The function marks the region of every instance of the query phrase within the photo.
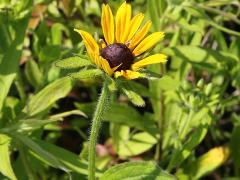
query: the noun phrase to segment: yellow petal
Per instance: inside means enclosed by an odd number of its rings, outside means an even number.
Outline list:
[[[141,40],[145,37],[149,30],[152,24],[152,23],[153,22],[149,21],[140,29],[142,30],[139,30],[131,40],[129,46],[130,49],[133,50]]]
[[[114,72],[111,68],[107,60],[103,58],[99,57],[101,58],[101,64],[102,68],[107,74],[111,76]]]
[[[164,37],[164,32],[155,32],[148,36],[138,45],[137,46],[133,51],[133,53],[136,57],[137,56],[150,49],[151,48]]]
[[[97,67],[101,69],[102,68],[101,61],[101,56],[100,58],[99,54],[96,54],[92,53],[91,56],[93,61],[97,66]]]
[[[114,20],[112,12],[110,7],[108,6],[110,5],[105,5],[103,4],[102,8],[102,12],[101,23],[104,37],[108,45],[114,43]]]
[[[134,79],[141,77],[145,76],[144,75],[138,72],[133,71],[129,70],[125,70],[127,71],[120,70],[122,71],[118,71],[114,73],[115,78],[117,78],[121,76],[122,76],[127,79],[129,80]]]
[[[78,32],[81,36],[86,47],[88,53],[93,60],[92,54],[99,54],[99,47],[98,45],[92,36],[92,35],[87,32],[82,30],[74,29],[74,31]]]
[[[126,42],[132,38],[135,33],[136,33],[144,18],[144,14],[140,13],[138,14],[132,18],[131,22],[130,23],[130,27],[129,25],[128,29],[125,30],[123,41]]]
[[[125,43],[124,40],[124,34],[126,30],[130,25],[132,9],[131,11],[131,5],[124,2],[119,8],[116,15],[116,41],[119,43]]]
[[[137,62],[132,65],[132,68],[134,71],[139,69],[145,66],[152,64],[161,63],[165,63],[167,60],[167,56],[163,54],[156,54],[151,56],[150,56],[141,60]]]
[[[162,39],[163,39],[164,35],[164,32],[155,32],[148,36],[141,42],[137,46],[133,51],[133,53],[136,57],[137,56],[148,50],[153,47],[156,43]]]

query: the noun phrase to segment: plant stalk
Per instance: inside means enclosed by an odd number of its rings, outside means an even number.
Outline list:
[[[108,102],[107,102],[109,98],[108,99],[108,95],[107,82],[105,81],[102,88],[101,94],[99,98],[98,102],[92,121],[92,125],[90,134],[89,149],[89,164],[88,168],[89,172],[89,180],[95,180],[95,165],[96,149],[96,145],[100,127],[101,125],[102,116]]]

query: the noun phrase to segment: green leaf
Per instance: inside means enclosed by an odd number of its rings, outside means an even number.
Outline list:
[[[57,61],[57,62],[54,64],[58,67],[67,69],[76,68],[92,65],[91,61],[86,59],[84,59],[78,56],[73,56],[75,57],[71,57]]]
[[[103,73],[100,69],[88,69],[86,70],[82,70],[76,73],[72,73],[68,75],[71,77],[77,79],[84,79],[95,78],[100,76],[104,74]]]
[[[68,172],[70,171],[67,166],[66,166],[57,158],[52,154],[43,149],[41,146],[32,140],[30,138],[19,133],[14,132],[9,134],[14,138],[19,140],[35,153],[47,162],[52,166],[56,168],[58,168],[66,172]]]
[[[127,105],[114,104],[110,104],[108,109],[106,113],[104,113],[104,115],[103,120],[119,124],[123,124],[142,130],[149,132],[151,135],[155,136],[158,131],[157,127],[155,123],[152,119],[149,119],[145,118],[137,112],[134,108]],[[116,115],[117,113],[117,117]]]
[[[45,141],[39,140],[35,140],[35,144],[36,142],[41,148],[55,156],[59,161],[65,165],[68,169],[81,174],[88,174],[87,165],[87,163],[82,161],[79,156],[76,155],[71,152],[64,149],[56,146],[52,144],[46,143]],[[98,170],[96,173],[97,177],[98,176],[101,174]],[[40,156],[39,158],[41,158]]]
[[[208,125],[200,125],[196,130],[190,137],[186,143],[184,144],[182,148],[177,150],[172,154],[172,158],[169,164],[167,169],[170,171],[174,166],[176,167],[180,165],[191,153],[194,148],[201,143],[205,136],[206,136],[208,128]]]
[[[61,46],[59,45],[48,45],[44,47],[43,47],[40,52],[39,55],[39,60],[42,62],[53,61],[59,59],[61,54]]]
[[[156,180],[173,180],[177,179],[173,176],[165,172],[153,162],[146,162],[142,161],[144,162],[133,162],[123,163],[112,167],[103,174],[104,175],[100,177],[100,180],[125,180],[130,179],[135,180],[142,179],[147,180],[151,180],[155,179]]]
[[[25,68],[25,72],[27,79],[30,83],[31,85],[35,87],[35,89],[41,85],[42,83],[43,77],[37,64],[34,60],[31,60],[27,61]]]
[[[150,15],[151,21],[152,19],[154,29],[155,31],[159,31],[160,27],[161,27],[160,24],[160,20],[158,10],[158,6],[159,0],[148,0],[147,3],[148,11]]]
[[[170,76],[166,75],[165,75],[160,79],[158,80],[159,86],[160,89],[163,90],[169,91],[172,90],[176,90],[177,86],[178,87],[180,83],[178,80],[174,79]]]
[[[40,128],[50,123],[53,123],[60,120],[58,119],[47,119],[43,120],[33,119],[28,119],[24,120],[20,120],[16,123],[12,125],[11,125],[8,127],[6,127],[2,129],[0,129],[0,131],[8,133],[13,132],[30,132]]]
[[[10,143],[10,138],[7,136],[3,134],[0,134],[0,172],[5,176],[12,180],[16,180],[17,179],[13,171],[10,160],[10,153],[9,149]]]
[[[132,90],[124,88],[122,88],[123,91],[127,96],[132,103],[137,106],[144,106],[145,104],[145,102],[141,96]]]
[[[166,48],[162,50],[165,53],[170,56],[175,56],[192,63],[209,62],[207,63],[215,64],[215,65],[219,62],[230,61],[237,61],[237,58],[233,56],[230,54],[223,53],[223,52],[205,48],[194,46],[182,45],[184,46],[178,46],[170,48]],[[215,70],[215,66],[214,67]]]
[[[19,61],[21,57],[23,40],[24,40],[26,30],[29,18],[29,14],[25,14],[25,18],[11,20],[7,26],[2,26],[1,29],[6,32],[10,36],[5,36],[5,34],[0,33],[0,39],[4,39],[9,38],[9,45],[4,52],[2,59],[0,61],[0,111],[2,108],[2,106],[6,96],[16,75],[16,73],[19,67]],[[7,23],[2,20],[2,19],[9,18],[9,16],[3,16],[3,14],[0,14],[0,24],[2,24]],[[31,10],[31,3],[29,3],[29,6],[25,8]],[[22,1],[19,5],[23,4],[26,1]],[[11,34],[9,34],[9,29],[11,29]]]
[[[63,36],[62,30],[63,31],[67,34],[68,34],[67,28],[62,24],[58,23],[54,23],[51,28],[51,34],[52,44],[57,45],[61,45]]]
[[[70,91],[72,87],[72,83],[70,78],[63,78],[58,80],[57,80],[54,82],[45,87],[45,88],[31,98],[29,102],[25,107],[23,111],[29,115],[30,116],[32,116],[46,109],[58,100],[66,96]]]
[[[113,124],[111,129],[112,131],[111,132],[114,146],[117,151],[118,155],[123,159],[126,157],[138,155],[148,150],[153,147],[153,145],[157,143],[157,139],[148,133],[144,132],[137,133],[133,135],[130,134],[130,127],[122,125]]]

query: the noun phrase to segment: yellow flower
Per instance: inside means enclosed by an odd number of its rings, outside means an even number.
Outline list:
[[[167,61],[167,57],[163,54],[155,54],[138,61],[136,61],[136,57],[137,57],[153,47],[164,37],[164,32],[156,32],[146,36],[151,26],[151,21],[146,22],[140,29],[140,27],[144,18],[144,14],[140,13],[136,15],[132,18],[132,12],[131,5],[124,2],[118,9],[116,14],[115,21],[110,7],[111,6],[103,4],[102,9],[101,23],[104,37],[104,41],[102,41],[98,44],[91,35],[87,32],[82,30],[73,29],[80,34],[86,47],[88,54],[93,62],[99,67],[97,68],[103,69],[107,74],[116,78],[121,76],[127,79],[133,79],[141,77],[144,77],[144,74],[140,73],[139,70],[144,67],[151,64],[161,63],[165,63]]]

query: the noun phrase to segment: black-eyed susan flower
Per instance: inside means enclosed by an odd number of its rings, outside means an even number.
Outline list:
[[[88,54],[93,62],[99,67],[97,68],[103,69],[107,74],[116,78],[121,77],[121,76],[127,79],[133,79],[146,76],[142,73],[139,71],[146,66],[152,64],[161,63],[165,63],[167,60],[165,54],[156,54],[152,55],[140,60],[137,60],[140,55],[149,50],[159,42],[164,36],[164,32],[156,32],[146,36],[151,26],[151,21],[147,21],[140,29],[140,27],[144,18],[144,14],[140,13],[132,17],[132,10],[131,5],[124,2],[117,11],[115,21],[110,6],[103,4],[102,9],[101,23],[104,37],[104,41],[97,43],[92,36],[92,35],[85,31],[81,30],[75,29],[81,36],[86,47]]]

